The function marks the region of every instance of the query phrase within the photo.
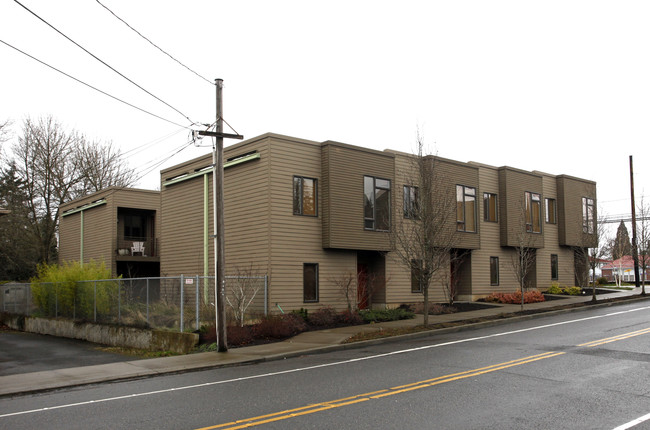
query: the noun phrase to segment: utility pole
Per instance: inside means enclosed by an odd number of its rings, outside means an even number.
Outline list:
[[[634,184],[633,161],[633,156],[629,155],[630,173],[631,197],[632,234],[632,245],[634,265],[635,281],[635,287],[639,289],[640,285],[639,267],[638,254],[636,232],[636,224],[635,205]],[[642,295],[645,295],[645,291],[643,291]]]
[[[222,99],[223,79],[216,79],[216,132],[199,131],[199,135],[205,135],[215,137],[215,143],[213,149],[213,209],[215,269],[215,317],[218,351],[227,353],[226,324],[225,299],[225,248],[224,225],[223,182],[224,177],[223,168],[223,138],[244,139],[241,135],[223,133],[223,116]]]

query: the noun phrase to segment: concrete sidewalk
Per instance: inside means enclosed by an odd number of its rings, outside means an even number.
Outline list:
[[[306,332],[285,341],[260,345],[230,349],[227,353],[208,352],[169,357],[129,361],[107,364],[54,370],[4,376],[0,377],[0,396],[7,396],[45,391],[67,387],[144,377],[202,369],[206,369],[238,364],[268,361],[301,355],[355,347],[360,344],[343,344],[344,341],[359,333],[378,331],[391,328],[413,327],[422,324],[422,315],[418,315],[415,319]],[[366,341],[365,344],[385,342],[406,337],[423,337],[441,333],[471,328],[482,327],[542,316],[548,313],[518,316],[471,324],[471,320],[518,312],[521,305],[496,305],[488,308],[461,313],[429,316],[430,325],[436,324],[467,321],[467,324],[444,329],[426,331],[403,336]],[[526,310],[549,309],[564,305],[591,301],[591,295],[572,297],[525,305]],[[640,289],[597,296],[599,301],[606,299],[640,294]],[[559,310],[555,312],[566,312],[590,308],[582,307],[573,309]]]

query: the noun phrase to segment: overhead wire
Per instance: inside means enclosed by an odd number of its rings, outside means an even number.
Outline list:
[[[139,181],[159,167],[166,162],[193,144],[192,139],[179,147],[174,149],[176,150],[167,157],[157,162],[143,172],[137,177],[136,181]]]
[[[93,86],[51,65],[43,61],[0,39],[0,42],[22,54],[58,72],[71,79],[96,91],[128,106],[159,119],[185,129],[190,129],[189,126],[182,125],[153,113],[130,103]],[[189,125],[195,124],[193,123]]]
[[[13,0],[27,11],[72,43],[101,63],[116,73],[120,76],[146,93],[175,111],[181,115],[193,124],[197,122],[192,121],[189,117],[179,110],[144,88],[120,72],[73,40],[44,19],[28,8],[17,0]]]
[[[153,46],[173,60],[186,69],[200,78],[212,85],[216,84],[192,69],[187,66],[170,54],[161,48],[129,24],[123,19],[116,14],[109,8],[98,0],[96,2],[129,28]]]

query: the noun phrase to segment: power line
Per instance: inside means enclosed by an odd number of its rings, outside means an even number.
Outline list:
[[[62,74],[67,77],[96,91],[135,109],[164,121],[185,129],[190,129],[190,127],[182,125],[141,108],[112,95],[89,84],[47,63],[2,40],[0,42],[22,54]]]
[[[125,79],[129,82],[148,94],[172,109],[184,117],[193,124],[195,123],[188,116],[184,114],[179,110],[172,106],[168,103],[153,94],[121,73],[111,66],[83,47],[63,33],[38,15],[22,4],[17,0],[13,0],[18,4],[34,16],[47,25],[59,34],[78,47],[101,63]]]
[[[166,158],[161,160],[162,161],[157,162],[149,168],[147,169],[136,178],[136,181],[139,181],[147,175],[175,156],[192,145],[193,141],[191,140],[185,143],[177,148],[178,149]]]
[[[110,9],[105,5],[98,0],[95,1],[99,4],[109,12],[117,19],[127,26],[130,29],[136,33],[141,37],[163,53],[169,57],[183,67],[205,81],[212,85],[215,83],[211,81],[190,68],[175,58],[170,54],[165,51],[142,34],[117,15]]]

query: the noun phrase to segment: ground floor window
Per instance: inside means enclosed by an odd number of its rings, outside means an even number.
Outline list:
[[[558,275],[558,264],[559,266],[558,259],[558,255],[555,254],[551,254],[551,279],[554,280],[558,280],[559,276]]]
[[[490,284],[491,286],[495,286],[499,285],[499,257],[490,257]]]
[[[310,302],[318,302],[319,299],[318,294],[318,263],[303,263],[303,294],[305,303]]]
[[[423,292],[422,288],[422,284],[420,276],[422,269],[422,260],[411,260],[411,293],[421,293]]]

